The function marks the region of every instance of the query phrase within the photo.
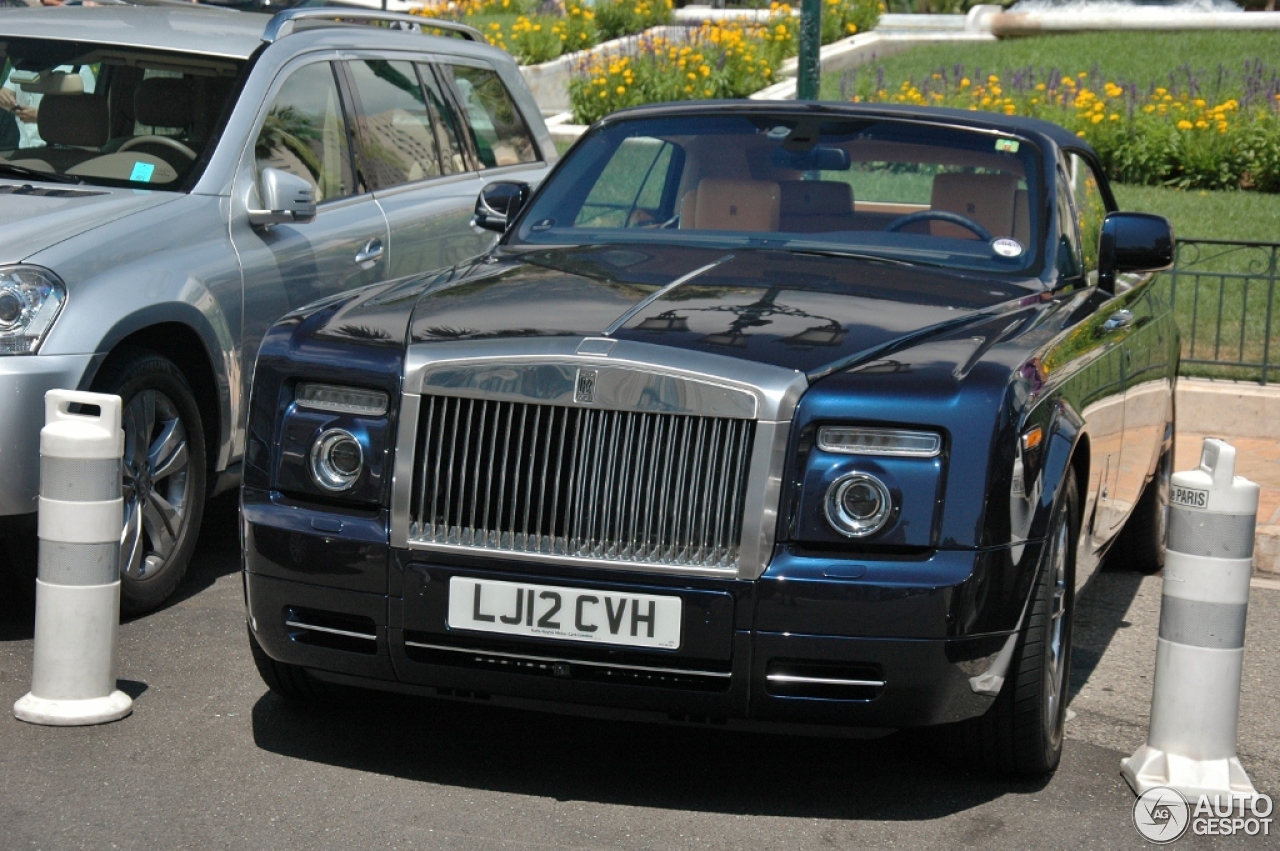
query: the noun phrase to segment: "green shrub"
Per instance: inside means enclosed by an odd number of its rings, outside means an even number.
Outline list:
[[[673,0],[600,0],[594,4],[593,9],[602,41],[637,33],[649,28],[670,23],[673,16]]]

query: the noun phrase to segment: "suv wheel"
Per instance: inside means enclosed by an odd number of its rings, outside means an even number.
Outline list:
[[[126,614],[137,614],[157,608],[171,595],[184,574],[198,538],[206,491],[206,456],[203,430],[193,392],[179,368],[169,359],[149,350],[132,350],[109,362],[95,382],[96,391],[116,394],[122,398],[122,425],[125,436],[123,467],[124,526],[121,539],[121,609]]]
[[[1150,575],[1162,569],[1165,562],[1167,521],[1174,451],[1172,434],[1161,455],[1153,479],[1148,482],[1106,560],[1108,569],[1135,571]]]

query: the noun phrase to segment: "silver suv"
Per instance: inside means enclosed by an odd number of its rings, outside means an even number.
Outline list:
[[[476,198],[491,180],[539,182],[557,154],[535,104],[510,56],[483,44],[477,32],[461,25],[431,22],[432,35],[421,32],[422,18],[348,9],[292,9],[270,17],[203,8],[108,7],[8,10],[0,23],[0,197],[0,535],[10,553],[32,552],[39,480],[38,434],[43,422],[43,394],[52,387],[116,392],[124,398],[126,523],[122,536],[123,607],[130,613],[161,604],[177,586],[195,546],[205,499],[236,484],[244,455],[246,405],[258,344],[269,325],[294,308],[363,285],[457,263],[487,249],[494,235],[470,224]]]

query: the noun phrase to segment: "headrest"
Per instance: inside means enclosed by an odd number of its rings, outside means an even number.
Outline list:
[[[38,107],[37,126],[41,138],[48,144],[81,147],[100,147],[107,141],[109,134],[107,99],[85,94],[48,94],[43,97]]]
[[[84,89],[83,81],[78,73],[70,73],[59,71],[43,72],[36,80],[28,82],[21,82],[17,85],[23,92],[41,94],[62,94],[67,95],[83,93]]]
[[[777,182],[711,178],[700,180],[696,197],[696,229],[754,231],[777,231],[779,227],[780,205],[780,188]]]
[[[194,93],[191,80],[184,78],[173,78],[157,77],[143,80],[137,86],[134,97],[134,109],[137,122],[149,127],[186,128],[192,123]]]
[[[782,216],[807,215],[843,215],[851,213],[853,209],[853,198],[851,186],[847,183],[836,181],[784,181],[779,183],[781,188],[781,212]]]
[[[976,174],[964,172],[949,172],[936,175],[932,186],[931,209],[957,213],[975,221],[996,236],[1011,236],[1013,230],[1014,202],[1018,181],[1016,176],[1007,173],[987,174]],[[930,223],[930,230],[934,235],[972,239],[976,237],[971,231],[950,223],[935,221]]]

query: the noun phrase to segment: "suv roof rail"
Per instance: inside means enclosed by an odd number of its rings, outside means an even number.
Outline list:
[[[402,28],[411,28],[418,31],[428,27],[455,33],[470,41],[484,43],[484,36],[475,28],[458,22],[442,20],[407,14],[375,10],[360,9],[347,6],[321,6],[323,7],[292,8],[280,11],[271,18],[264,31],[262,41],[271,43],[292,33],[299,21],[327,21],[335,23],[370,23],[383,22],[406,25]]]

